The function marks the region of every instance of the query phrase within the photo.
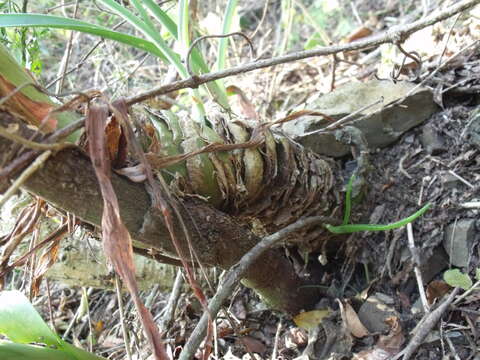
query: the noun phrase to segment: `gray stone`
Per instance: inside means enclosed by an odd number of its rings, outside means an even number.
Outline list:
[[[427,153],[433,155],[437,155],[447,150],[444,139],[432,125],[428,124],[423,127],[422,131],[421,140],[423,147]]]
[[[449,256],[450,262],[453,266],[460,267],[464,267],[468,266],[470,255],[470,250],[474,240],[475,232],[475,219],[461,219],[455,223],[449,224],[445,232],[445,236],[443,241],[443,245],[446,251]]]
[[[450,173],[446,172],[442,172],[440,175],[441,177],[441,181],[444,187],[448,189],[457,188],[458,186],[461,182],[459,178],[455,176]]]
[[[340,119],[365,106],[374,103],[383,97],[383,102],[370,107],[357,115],[357,120],[350,124],[360,129],[371,149],[388,146],[395,141],[404,133],[411,128],[420,124],[437,110],[437,106],[434,102],[431,91],[425,88],[419,88],[410,95],[406,96],[416,85],[406,82],[394,83],[390,81],[373,80],[366,83],[350,83],[320,97],[312,98],[303,106],[295,110],[309,109],[319,111],[336,119]],[[333,133],[318,133],[305,135],[309,132],[320,129],[328,125],[326,120],[318,116],[305,116],[298,119],[284,124],[283,129],[286,134],[310,149],[320,154],[336,157],[344,156],[349,153],[349,147],[336,140]],[[392,104],[396,101],[405,98],[398,104]]]
[[[465,136],[468,142],[473,145],[479,148],[480,148],[480,107],[479,107],[472,112],[467,123],[467,127],[465,130]]]
[[[437,246],[433,251],[432,255],[428,259],[428,260],[421,264],[420,269],[422,277],[424,283],[428,283],[436,277],[440,273],[445,269],[448,268],[449,263],[448,260],[448,256],[442,248],[441,246]]]
[[[371,333],[384,332],[388,331],[389,327],[385,321],[388,317],[395,316],[399,317],[398,313],[393,307],[386,304],[382,301],[377,296],[373,295],[368,298],[362,305],[359,310],[358,315],[359,318],[364,325]]]

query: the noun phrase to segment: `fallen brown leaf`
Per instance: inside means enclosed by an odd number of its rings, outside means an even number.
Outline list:
[[[441,298],[450,291],[452,287],[442,280],[434,280],[429,283],[426,290],[426,294],[427,300],[430,305],[434,303],[436,299]]]
[[[361,338],[370,335],[369,331],[365,327],[359,318],[357,314],[353,308],[348,301],[343,301],[337,300],[339,304],[341,313],[342,319],[346,328],[354,337]]]

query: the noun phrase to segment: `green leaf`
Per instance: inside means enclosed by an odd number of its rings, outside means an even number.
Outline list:
[[[187,72],[178,55],[169,47],[155,28],[149,19],[141,3],[137,0],[131,0],[139,12],[142,19],[136,16],[126,8],[113,0],[100,0],[101,3],[108,8],[127,21],[141,32],[154,44],[160,53],[162,58],[166,58],[171,64],[175,66],[182,77],[187,78]]]
[[[178,23],[177,27],[178,39],[183,49],[182,54],[184,56],[186,56],[188,49],[190,45],[189,24],[189,7],[188,0],[180,0],[178,4]]]
[[[72,360],[71,355],[62,351],[34,345],[21,344],[13,343],[5,341],[0,340],[0,358],[3,360]]]
[[[468,274],[466,274],[462,273],[459,269],[451,269],[444,272],[444,279],[446,283],[453,287],[459,287],[465,290],[467,290],[471,288],[473,284],[471,279]]]
[[[325,46],[325,43],[321,37],[318,32],[316,32],[308,38],[304,45],[304,50],[310,50],[317,47],[321,46]]]
[[[51,346],[59,347],[62,344],[60,338],[48,327],[35,309],[24,295],[18,291],[2,291],[0,294],[0,333],[8,337],[11,341],[19,343],[42,343]]]
[[[74,30],[95,35],[122,43],[126,44],[153,54],[165,60],[165,58],[156,46],[151,42],[141,38],[126,34],[110,30],[101,26],[95,25],[78,20],[48,15],[34,14],[0,14],[0,27],[40,27],[55,28],[69,30]]]
[[[24,359],[39,360],[100,360],[104,359],[93,354],[72,346],[61,339],[49,328],[29,301],[21,292],[15,290],[13,291],[4,291],[0,292],[0,334],[7,336],[12,342],[20,344],[15,344],[8,342],[0,342],[0,359],[5,360],[10,359],[20,360]],[[46,344],[47,348],[34,346],[19,346],[17,345],[32,343]]]
[[[476,268],[475,275],[475,279],[478,281],[480,281],[480,268]]]
[[[224,19],[223,24],[222,34],[226,34],[230,32],[232,25],[238,0],[229,0],[227,4],[225,12],[223,18]],[[217,70],[222,70],[225,68],[226,58],[226,50],[229,38],[222,38],[219,40],[218,55],[216,66],[217,66]]]
[[[148,8],[155,19],[161,23],[174,38],[178,39],[177,25],[175,23],[168,14],[163,11],[158,4],[157,4],[152,0],[143,0],[143,4]]]

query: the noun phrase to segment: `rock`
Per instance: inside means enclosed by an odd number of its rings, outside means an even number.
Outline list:
[[[473,243],[476,232],[475,229],[475,219],[461,219],[455,223],[449,224],[445,232],[445,236],[443,241],[443,245],[450,259],[450,263],[454,266],[459,267],[464,267],[468,266],[470,255],[470,250]]]
[[[312,98],[303,106],[295,110],[307,109],[321,112],[335,119],[339,119],[352,113],[369,104],[375,103],[383,97],[383,102],[370,107],[357,115],[356,121],[350,124],[360,129],[365,137],[368,144],[371,149],[388,146],[396,140],[409,129],[420,124],[437,110],[437,106],[434,102],[432,94],[427,88],[420,88],[416,90],[399,104],[391,104],[402,98],[415,87],[415,84],[404,82],[393,83],[389,81],[372,80],[366,83],[350,83],[320,97]],[[304,117],[284,124],[283,129],[286,134],[306,147],[320,154],[335,157],[343,156],[349,153],[349,147],[336,140],[333,133],[317,133],[308,135],[307,133],[327,126],[328,122],[321,117],[315,116]]]
[[[371,333],[384,332],[388,331],[389,327],[385,321],[388,317],[395,316],[399,317],[400,316],[396,310],[393,307],[386,304],[382,301],[375,295],[368,298],[359,309],[358,316],[362,323]]]
[[[458,186],[461,182],[459,178],[455,176],[450,173],[446,172],[442,172],[440,175],[441,179],[441,183],[442,183],[444,187],[448,189],[457,188]]]
[[[449,263],[448,261],[448,257],[444,250],[439,245],[433,251],[432,255],[420,266],[423,282],[427,284],[432,280],[440,273],[445,269],[448,268]]]
[[[437,129],[436,129],[430,124],[426,124],[422,130],[422,134],[420,139],[423,146],[427,153],[433,155],[437,155],[447,150],[444,139],[440,134]]]
[[[472,112],[467,123],[467,127],[465,130],[465,136],[468,142],[474,146],[475,146],[480,149],[480,107],[472,111]]]

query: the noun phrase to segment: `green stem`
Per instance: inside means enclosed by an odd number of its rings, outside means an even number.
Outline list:
[[[412,215],[397,222],[392,223],[383,225],[381,224],[356,224],[346,225],[334,226],[327,224],[325,226],[329,231],[335,234],[344,234],[357,232],[362,231],[385,231],[394,229],[399,228],[413,221],[424,214],[431,206],[431,204],[426,204],[422,208]]]

